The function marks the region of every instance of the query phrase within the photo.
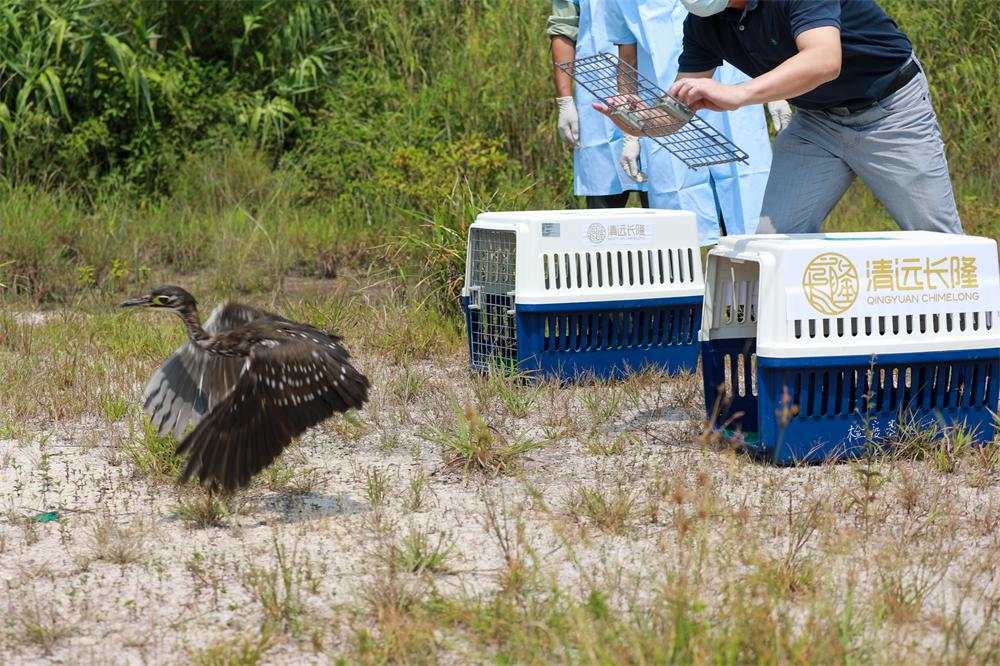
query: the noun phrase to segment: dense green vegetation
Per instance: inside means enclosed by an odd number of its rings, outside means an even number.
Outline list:
[[[254,0],[241,2],[122,0],[10,0],[0,12],[0,284],[6,293],[39,301],[60,301],[97,290],[121,290],[156,276],[199,275],[221,291],[271,289],[287,275],[328,276],[340,265],[398,270],[415,264],[433,286],[454,285],[461,259],[462,230],[480,209],[571,207],[569,151],[555,139],[544,24],[545,2],[502,0],[496,2],[349,0],[333,3]],[[999,172],[993,140],[1000,128],[1000,5],[990,0],[886,0],[885,6],[913,38],[931,81],[968,230],[997,235]],[[834,214],[836,227],[887,224],[881,209],[859,189]]]

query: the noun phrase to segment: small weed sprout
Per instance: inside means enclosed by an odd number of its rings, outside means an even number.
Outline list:
[[[3,415],[0,419],[0,440],[9,439],[18,439],[22,434],[23,430],[14,419]]]
[[[10,616],[14,621],[16,636],[23,644],[36,646],[42,649],[46,654],[50,654],[53,649],[60,641],[73,633],[73,629],[52,606],[43,606],[36,596],[32,595],[30,602],[25,601],[13,609]]]
[[[983,488],[990,484],[992,479],[1000,468],[1000,438],[995,438],[992,442],[973,448],[972,458],[974,465],[968,476],[969,486]],[[997,432],[1000,432],[1000,426],[997,426]]]
[[[942,473],[953,473],[957,471],[963,458],[976,446],[975,434],[963,425],[947,428],[937,447],[933,451],[932,459],[935,469]]]
[[[333,419],[328,422],[330,427],[341,437],[350,441],[356,441],[367,431],[368,425],[358,416],[358,411],[353,409],[344,413],[341,418]]]
[[[627,450],[637,445],[639,441],[638,436],[632,432],[623,432],[613,437],[607,437],[599,434],[595,434],[588,438],[585,443],[586,450],[592,455],[611,456],[620,454]]]
[[[448,560],[453,551],[454,546],[447,536],[439,533],[435,539],[425,532],[419,530],[412,526],[403,537],[390,548],[390,556],[395,558],[397,567],[401,571],[417,574],[426,573],[437,574],[449,572]]]
[[[266,488],[274,492],[284,492],[294,495],[303,495],[313,492],[323,484],[324,474],[321,468],[309,465],[305,456],[298,447],[284,452],[276,462],[263,470],[260,475],[260,480]]]
[[[270,635],[276,632],[286,632],[293,636],[297,636],[301,629],[305,609],[302,598],[305,563],[299,559],[297,548],[289,552],[275,534],[273,541],[274,564],[270,567],[250,566],[243,583],[262,607],[263,615],[261,630],[262,635]]]
[[[400,372],[394,373],[388,383],[388,392],[400,405],[408,405],[414,401],[423,394],[427,387],[428,382],[426,376],[406,363]]]
[[[672,406],[685,411],[699,411],[703,410],[704,397],[703,392],[703,383],[700,374],[695,372],[681,372],[672,376],[670,382],[670,394]]]
[[[929,461],[936,471],[943,473],[953,473],[957,471],[963,459],[978,449],[976,442],[976,433],[968,429],[962,424],[945,427],[937,423],[919,423],[911,417],[900,418],[900,427],[896,450],[893,457],[897,459],[909,458]]]
[[[503,495],[484,494],[482,499],[484,507],[482,526],[496,543],[502,553],[504,562],[498,576],[498,583],[502,595],[520,595],[530,587],[537,575],[536,554],[527,537],[527,528],[521,516],[512,512]]]
[[[621,387],[613,383],[600,383],[592,390],[584,391],[581,402],[591,419],[591,430],[596,431],[604,427],[607,423],[620,415],[625,405],[625,393]]]
[[[271,644],[271,637],[265,634],[240,636],[230,639],[223,639],[215,642],[205,648],[191,654],[189,663],[195,666],[255,666],[260,663]]]
[[[429,484],[428,475],[421,470],[410,478],[407,489],[406,500],[406,509],[411,512],[419,512],[424,508],[426,500],[426,496]]]
[[[365,489],[365,495],[373,509],[377,510],[383,508],[388,499],[393,483],[392,477],[383,469],[373,466],[362,469],[361,474]]]
[[[473,389],[479,410],[484,413],[498,405],[511,417],[520,419],[529,416],[536,405],[541,388],[540,384],[531,382],[524,375],[498,368],[491,368],[487,375],[473,377]]]

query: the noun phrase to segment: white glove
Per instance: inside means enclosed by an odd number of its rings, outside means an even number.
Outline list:
[[[792,112],[791,107],[787,101],[783,100],[777,100],[765,104],[771,118],[772,124],[776,133],[780,132],[788,126],[792,118]]]
[[[556,98],[556,102],[559,110],[557,127],[560,134],[565,141],[575,146],[579,146],[579,118],[574,98],[570,96]]]
[[[646,176],[640,169],[639,163],[640,147],[639,137],[629,135],[625,135],[623,142],[623,148],[620,163],[621,167],[630,178],[640,183],[646,181]]]

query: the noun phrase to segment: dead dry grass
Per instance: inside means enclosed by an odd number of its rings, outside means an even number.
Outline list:
[[[468,375],[455,322],[421,315],[364,295],[348,300],[312,295],[274,307],[324,324],[336,323],[373,381],[373,397],[365,410],[311,431],[248,491],[224,500],[174,483],[177,467],[170,443],[150,435],[136,407],[142,380],[181,338],[173,322],[93,313],[0,320],[0,556],[0,662],[153,662],[219,664],[366,662],[809,663],[996,663],[1000,654],[1000,445],[977,450],[954,437],[940,446],[915,435],[902,454],[845,464],[783,469],[760,464],[725,446],[707,446],[702,435],[699,377],[640,374],[624,382],[564,385]],[[45,511],[56,511],[58,519],[39,523]]]

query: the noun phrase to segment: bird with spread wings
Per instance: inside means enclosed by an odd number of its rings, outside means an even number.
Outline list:
[[[361,407],[368,398],[369,380],[350,364],[350,357],[338,336],[250,306],[228,302],[216,307],[202,327],[194,297],[179,286],[160,286],[142,296],[124,301],[120,307],[144,307],[169,310],[181,317],[190,339],[169,357],[146,384],[143,408],[160,434],[171,433],[180,440],[176,451],[187,458],[180,480],[196,479],[211,490],[231,491],[247,486],[254,475],[269,465],[295,437],[337,413]]]

